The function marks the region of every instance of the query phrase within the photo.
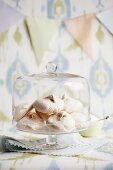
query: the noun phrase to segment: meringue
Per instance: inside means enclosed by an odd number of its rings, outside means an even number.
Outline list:
[[[65,111],[61,111],[61,112],[55,115],[53,115],[48,119],[47,123],[55,126],[58,128],[58,126],[60,130],[66,130],[64,131],[69,130],[67,131],[75,129],[76,127],[75,126],[75,122],[71,115],[69,114]]]
[[[43,125],[44,127],[44,122],[43,121],[36,113],[30,112],[28,116],[24,117],[20,120],[18,121],[16,126],[20,128],[23,127],[26,129],[26,128],[34,130],[40,129]]]
[[[33,103],[33,107],[39,112],[51,114],[52,113],[57,113],[61,111],[64,107],[64,103],[63,100],[54,96],[49,96],[43,99],[38,99]],[[53,99],[50,98],[53,97]]]
[[[30,105],[27,103],[23,103],[25,104],[21,104],[16,107],[15,108],[15,117],[14,117],[16,121],[19,121],[21,118],[25,116],[26,112],[28,109]]]

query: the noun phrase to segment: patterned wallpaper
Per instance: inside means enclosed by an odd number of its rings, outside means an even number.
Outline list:
[[[91,112],[100,116],[111,114],[113,113],[113,103],[112,105],[113,92],[113,35],[109,27],[106,27],[99,19],[97,14],[111,9],[113,5],[113,0],[93,0],[95,1],[87,0],[84,1],[80,0],[41,0],[37,1],[31,0],[6,0],[0,2],[0,13],[2,14],[0,17],[2,28],[0,36],[0,128],[6,127],[8,122],[12,119],[12,83],[18,75],[29,73],[35,73],[39,71],[45,71],[45,66],[49,60],[57,63],[60,72],[67,72],[81,75],[87,78],[90,85],[91,93]],[[28,89],[24,89],[21,94],[18,94],[21,98]],[[110,21],[113,26],[112,19]],[[5,21],[10,20],[10,23]]]
[[[18,11],[26,16],[41,16],[51,18],[65,18],[76,17],[84,14],[85,13],[95,13],[100,12],[107,9],[112,7],[113,5],[113,1],[111,0],[74,0],[38,0],[2,0]]]

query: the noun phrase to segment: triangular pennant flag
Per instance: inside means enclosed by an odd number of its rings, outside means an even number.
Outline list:
[[[12,8],[4,3],[5,2],[0,1],[0,33],[7,31],[9,28],[10,27],[15,24],[20,20],[24,17],[23,16],[13,8]]]
[[[77,42],[87,55],[93,59],[95,56],[95,48],[93,44],[93,39],[95,42],[95,29],[93,27],[93,22],[95,18],[95,14],[88,14],[90,15],[85,15],[81,17],[70,19],[65,21],[65,24],[68,31]]]
[[[32,46],[33,46],[36,57],[37,64],[40,64],[44,55],[45,51],[47,51],[49,47],[51,41],[53,37],[53,36],[57,30],[58,22],[57,20],[43,19],[36,18],[32,17],[34,18],[27,18],[27,23],[30,34],[31,42],[32,42]]]
[[[97,15],[97,17],[104,26],[105,26],[107,30],[109,30],[112,35],[113,35],[113,8],[110,9],[105,11]]]

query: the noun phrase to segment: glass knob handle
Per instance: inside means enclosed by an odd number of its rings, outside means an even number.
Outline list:
[[[52,73],[56,72],[57,68],[57,65],[53,62],[48,62],[46,66],[46,70],[48,73]]]

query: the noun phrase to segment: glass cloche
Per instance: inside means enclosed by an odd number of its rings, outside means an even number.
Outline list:
[[[77,75],[65,73],[59,73],[55,72],[57,68],[55,64],[50,61],[47,65],[47,73],[42,73],[30,75],[25,75],[17,78],[14,84],[13,89],[13,124],[18,130],[31,132],[33,133],[46,135],[50,136],[62,134],[72,133],[81,131],[88,128],[90,117],[90,93],[89,86],[85,78]]]

